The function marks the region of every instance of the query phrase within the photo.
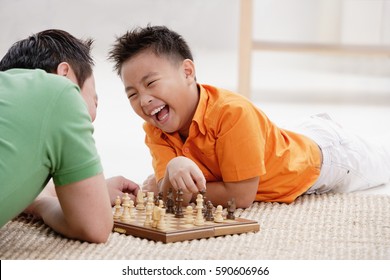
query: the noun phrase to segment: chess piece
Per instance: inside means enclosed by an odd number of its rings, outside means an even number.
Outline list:
[[[196,201],[197,203],[196,207],[197,213],[196,218],[194,224],[198,226],[203,225],[204,223],[204,217],[202,212],[203,206],[203,197],[200,193],[199,195],[198,193]]]
[[[147,192],[147,198],[146,205],[153,206],[154,204],[154,192]]]
[[[160,199],[157,206],[161,208],[164,208],[164,204],[163,200]]]
[[[178,189],[177,192],[176,201],[175,214],[175,218],[183,218],[184,216],[182,209],[182,204],[183,200],[182,195],[183,197],[183,191],[180,189]]]
[[[161,218],[160,208],[161,210],[161,208],[157,206],[156,205],[153,209],[152,216],[152,227],[155,228],[157,227],[157,225],[159,222]]]
[[[159,208],[160,210],[160,218],[157,224],[157,229],[163,230],[167,228],[167,225],[165,220],[166,210],[167,209],[163,209]]]
[[[134,201],[130,199],[129,202],[129,213],[131,218],[134,218],[135,216],[135,210]]]
[[[137,210],[143,210],[145,209],[144,200],[144,193],[142,191],[138,191],[136,201],[137,202],[136,207]]]
[[[185,223],[188,224],[193,224],[194,220],[193,215],[193,207],[191,206],[187,206],[185,212]]]
[[[153,202],[153,200],[151,205],[150,202],[148,202],[145,208],[145,212],[146,218],[145,216],[144,226],[148,226],[152,225],[152,216],[153,208],[155,207]]]
[[[236,206],[234,198],[231,199],[233,200],[228,201],[228,205],[227,210],[228,213],[226,217],[227,219],[234,220],[235,218],[234,211],[235,213],[236,207]]]
[[[206,211],[204,215],[205,215],[206,222],[207,221],[213,221],[214,219],[212,211],[213,211],[213,204],[209,200],[206,204]]]
[[[204,203],[205,202],[207,202],[207,199],[205,195],[206,193],[206,189],[203,189],[198,192],[202,195]],[[203,215],[205,216],[206,214],[206,208],[205,206],[202,210]]]
[[[123,222],[129,222],[131,221],[130,210],[130,202],[129,204],[130,198],[128,196],[126,197],[126,195],[123,199],[123,201],[124,201],[122,205],[123,209],[122,216],[121,214],[120,220]],[[127,198],[128,197],[128,200]]]
[[[113,218],[116,220],[120,218],[122,214],[121,211],[121,201],[120,196],[117,196],[115,200],[115,207],[114,205],[115,210],[114,213]]]
[[[163,200],[163,196],[164,197],[162,190],[160,193],[159,191],[157,198],[158,196],[158,200]]]
[[[218,205],[216,209],[214,215],[215,213],[214,218],[214,222],[218,223],[222,223],[223,221],[224,220],[222,215],[223,211],[223,207],[220,205]]]
[[[174,202],[172,198],[173,192],[172,194],[172,190],[171,187],[168,191],[167,197],[166,208],[167,206],[166,213],[172,213],[172,215],[175,211],[174,210]]]
[[[122,196],[122,200],[121,198],[123,204],[128,204],[131,199],[130,198],[128,193],[124,193],[123,198]]]

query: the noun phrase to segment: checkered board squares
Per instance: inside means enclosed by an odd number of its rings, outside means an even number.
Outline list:
[[[205,221],[203,225],[199,226],[192,224],[186,224],[185,218],[175,218],[174,214],[168,213],[165,216],[166,228],[163,230],[144,225],[146,217],[144,210],[136,210],[135,215],[130,222],[123,222],[119,220],[114,220],[114,224],[113,231],[116,232],[156,241],[160,241],[166,243],[188,240],[205,238],[250,232],[256,232],[260,229],[259,224],[255,221],[240,218],[236,218],[233,220],[224,219],[223,223],[218,223],[211,221]]]

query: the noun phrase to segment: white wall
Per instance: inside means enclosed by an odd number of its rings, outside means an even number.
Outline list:
[[[1,34],[0,53],[4,53],[11,42],[25,37],[32,33],[48,28],[59,28],[64,29],[78,36],[91,36],[96,38],[96,49],[104,53],[113,41],[116,35],[120,35],[127,30],[139,25],[143,26],[149,23],[154,24],[164,24],[174,29],[183,35],[194,48],[219,49],[236,47],[238,34],[238,0],[114,0],[104,1],[88,0],[0,0],[0,28]]]
[[[0,0],[0,56],[6,51],[10,44],[35,32],[48,28],[61,28],[69,31],[79,37],[95,37],[94,55],[105,58],[116,36],[138,25],[155,24],[164,24],[176,30],[186,38],[193,50],[198,69],[197,75],[200,82],[215,84],[236,91],[237,85],[239,10],[239,0],[112,0],[108,1],[84,0]],[[254,39],[302,42],[322,42],[329,43],[390,45],[390,0],[254,0]],[[324,92],[328,95],[336,94],[348,98],[357,92],[361,95],[390,95],[390,58],[369,58],[362,56],[346,57],[323,55],[262,52],[253,55],[253,98],[266,98],[279,94],[281,99],[302,99],[300,95],[309,95],[311,100],[316,100],[316,92]]]
[[[237,83],[239,0],[114,0],[106,1],[84,0],[0,0],[0,57],[12,43],[31,34],[47,28],[62,28],[79,37],[92,37],[96,38],[94,52],[96,60],[95,74],[99,100],[98,115],[95,124],[95,138],[107,176],[122,174],[140,183],[152,171],[149,153],[143,141],[142,121],[132,111],[126,99],[121,82],[112,71],[112,65],[105,60],[107,52],[115,37],[135,26],[149,23],[167,25],[182,34],[192,47],[197,65],[197,77],[200,82],[214,84],[235,90]],[[254,98],[263,101],[268,99],[289,101],[304,100],[322,100],[323,96],[337,95],[338,99],[354,100],[358,94],[366,99],[379,94],[390,101],[390,61],[385,59],[368,59],[364,57],[353,57],[347,58],[306,54],[272,53],[254,54]],[[376,43],[390,44],[390,0],[255,0],[255,37],[263,39],[324,42],[340,39],[344,42],[361,42],[367,40]],[[299,107],[294,106],[294,111],[300,111]],[[378,21],[382,14],[384,19]]]

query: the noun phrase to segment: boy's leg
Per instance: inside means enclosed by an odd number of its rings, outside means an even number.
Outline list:
[[[323,162],[320,175],[317,181],[306,193],[321,193],[329,191],[340,192],[351,192],[371,188],[386,183],[390,181],[390,142],[381,141],[382,143],[372,141],[368,141],[354,134],[348,132],[326,115],[324,116],[314,116],[300,125],[297,132],[299,132],[306,135],[318,143],[323,153]]]

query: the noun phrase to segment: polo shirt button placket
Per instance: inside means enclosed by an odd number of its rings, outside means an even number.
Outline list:
[[[189,153],[189,149],[190,148],[186,147],[183,149],[183,153],[188,154]]]

